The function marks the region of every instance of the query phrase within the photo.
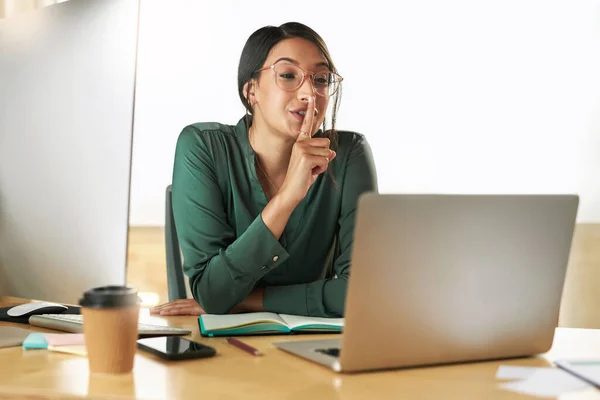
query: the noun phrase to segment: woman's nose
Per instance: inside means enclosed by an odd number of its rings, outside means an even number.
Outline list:
[[[308,102],[308,97],[312,96],[316,96],[316,93],[314,89],[311,76],[307,76],[301,86],[299,87],[298,92],[299,95],[301,100],[304,101]]]

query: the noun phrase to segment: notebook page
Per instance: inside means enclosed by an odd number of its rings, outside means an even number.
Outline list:
[[[344,318],[333,318],[311,317],[295,315],[283,314],[279,314],[282,320],[286,322],[288,326],[292,329],[298,327],[308,325],[320,325],[343,328],[344,324]]]
[[[211,314],[205,314],[201,316],[203,325],[206,330],[211,331],[236,328],[262,323],[274,323],[286,326],[285,321],[280,318],[276,313],[262,312],[256,312],[254,313],[226,314],[227,315]]]

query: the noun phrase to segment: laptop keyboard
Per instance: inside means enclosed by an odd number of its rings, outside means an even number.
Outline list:
[[[315,349],[315,351],[331,356],[335,357],[339,357],[340,353],[340,348],[327,348],[323,349]]]

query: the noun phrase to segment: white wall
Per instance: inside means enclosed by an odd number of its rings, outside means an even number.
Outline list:
[[[130,222],[134,225],[162,225],[164,221],[164,188],[170,183],[174,148],[178,134],[185,125],[199,121],[216,121],[235,124],[244,113],[236,89],[237,67],[241,50],[249,34],[265,24],[277,25],[292,20],[308,24],[323,36],[345,81],[338,128],[364,132],[373,147],[382,192],[506,193],[576,192],[582,196],[578,222],[600,222],[600,118],[600,0],[418,1],[413,0],[354,2],[309,0],[301,2],[221,0],[217,2],[187,0],[149,0],[142,2],[139,53]]]

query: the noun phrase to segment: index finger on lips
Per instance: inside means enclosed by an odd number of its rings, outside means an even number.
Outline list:
[[[315,109],[315,100],[313,96],[309,97],[308,105],[300,130],[298,140],[303,140],[312,138]]]

